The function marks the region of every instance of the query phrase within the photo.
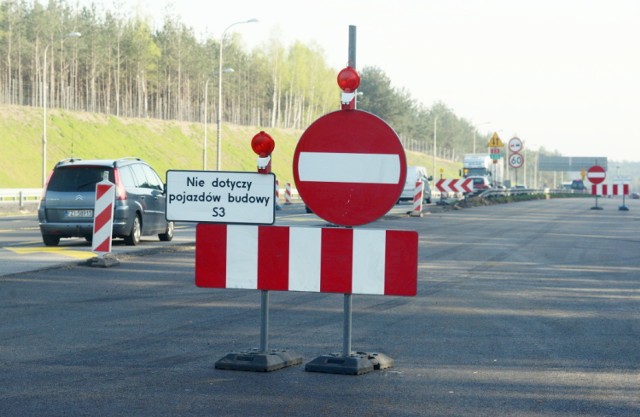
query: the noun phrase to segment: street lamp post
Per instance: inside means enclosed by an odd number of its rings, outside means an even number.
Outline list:
[[[207,161],[207,129],[208,107],[208,89],[209,79],[208,77],[205,83],[204,112],[204,131],[203,154],[203,171],[206,171]]]
[[[473,152],[475,155],[476,151],[476,141],[477,127],[474,127],[473,142]],[[479,124],[478,126],[486,125],[492,123],[488,121],[489,122],[484,122]]]
[[[47,151],[47,58],[48,50],[52,43],[48,43],[44,50],[43,69],[43,90],[42,94],[43,112],[43,125],[42,148],[42,188],[44,189],[46,185],[47,169],[46,171]],[[71,37],[80,37],[82,33],[76,32],[70,32],[63,39]]]
[[[223,62],[222,60],[223,56],[223,47],[226,34],[229,29],[236,25],[247,23],[254,23],[259,21],[256,18],[237,22],[230,25],[223,31],[220,39],[218,67],[218,98],[217,121],[217,155],[216,170],[221,170],[221,132],[222,110],[222,84]]]
[[[432,155],[433,161],[433,180],[435,181],[437,177],[436,170],[436,162],[437,140],[437,124],[438,116],[435,116],[434,121],[433,145],[433,157]]]

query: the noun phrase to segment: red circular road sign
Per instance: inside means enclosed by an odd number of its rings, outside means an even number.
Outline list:
[[[389,211],[397,201],[403,189],[406,176],[406,157],[401,143],[395,131],[381,119],[369,113],[356,110],[343,110],[330,113],[318,119],[308,127],[301,137],[294,152],[293,165],[294,180],[299,194],[307,206],[318,216],[331,223],[344,226],[356,226],[371,222],[379,218]]]
[[[595,166],[590,167],[587,172],[587,179],[593,184],[598,184],[603,183],[606,177],[606,172],[604,168],[598,165],[593,165]]]

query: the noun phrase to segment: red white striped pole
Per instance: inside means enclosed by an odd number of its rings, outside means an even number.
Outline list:
[[[276,210],[280,210],[282,207],[280,203],[280,195],[279,182],[276,178],[275,183],[275,206]]]
[[[413,217],[422,217],[423,199],[424,183],[421,181],[417,181],[414,194],[413,205],[413,209],[410,214]]]
[[[113,219],[115,191],[115,185],[106,179],[96,184],[96,199],[94,209],[94,222],[92,244],[92,251],[102,257],[111,252],[111,244],[113,224]]]
[[[291,183],[286,183],[285,194],[285,204],[288,205],[292,204],[292,190]]]

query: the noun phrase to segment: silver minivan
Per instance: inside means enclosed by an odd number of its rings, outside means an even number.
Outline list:
[[[126,158],[106,160],[84,160],[75,158],[61,161],[56,164],[49,179],[38,210],[39,225],[43,241],[46,246],[57,246],[61,238],[82,237],[88,241],[92,241],[96,184],[102,180],[106,171],[109,181],[115,184],[115,198],[113,224],[113,237],[124,238],[126,245],[138,245],[142,236],[157,234],[161,241],[169,241],[173,238],[174,224],[165,220],[166,194],[164,183],[153,169],[145,162],[139,158]]]
[[[422,181],[424,185],[423,197],[423,201],[429,204],[431,203],[431,190],[429,181],[433,178],[428,176],[426,168],[421,166],[407,166],[407,173],[404,187],[401,195],[399,201],[413,200],[414,199],[416,184],[418,181]]]

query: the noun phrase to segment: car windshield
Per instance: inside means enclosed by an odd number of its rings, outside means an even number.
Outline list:
[[[109,172],[109,181],[114,182],[113,169],[108,167],[94,166],[70,166],[68,167],[60,167],[54,170],[54,172],[47,187],[48,191],[58,191],[85,192],[95,190],[96,183],[101,181],[104,170]]]

